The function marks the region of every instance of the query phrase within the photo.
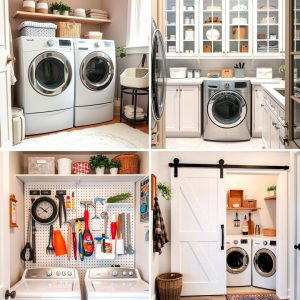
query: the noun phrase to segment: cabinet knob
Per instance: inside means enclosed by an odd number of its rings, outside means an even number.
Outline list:
[[[13,56],[8,56],[7,59],[7,64],[12,63],[10,62],[15,62],[16,60],[17,59]]]
[[[10,298],[14,299],[16,296],[16,292],[14,291],[10,292],[9,290],[6,290],[5,295],[5,299],[9,299]]]

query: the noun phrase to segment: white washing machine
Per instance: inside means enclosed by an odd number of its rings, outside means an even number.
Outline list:
[[[38,134],[61,130],[73,127],[74,111],[74,52],[72,40],[60,38],[38,37],[24,37],[17,38],[19,78],[17,84],[17,101],[19,105],[24,110],[26,127],[26,135]]]
[[[75,56],[76,78],[75,103],[75,126],[80,126],[94,124],[109,121],[113,119],[113,113],[115,89],[116,58],[115,45],[114,41],[108,40],[75,39]]]
[[[252,251],[251,238],[237,235],[238,236],[227,236],[226,248],[227,252],[226,256],[227,262],[227,287],[242,286],[251,286],[251,260],[252,254],[251,256]]]
[[[261,237],[259,238],[253,238],[252,261],[253,264],[252,269],[253,286],[267,289],[276,290],[276,239],[274,238]]]
[[[86,272],[85,279],[85,286],[86,300],[98,300],[103,299],[110,300],[122,300],[126,299],[131,300],[144,300],[149,299],[149,284],[142,280],[139,273],[137,269],[121,268],[96,268],[94,269],[90,269]]]
[[[77,300],[81,300],[81,295],[80,282],[77,270],[70,268],[37,268],[33,269],[29,269],[25,270],[21,280],[15,285],[10,289],[16,292],[16,297],[13,299],[22,300],[71,300],[69,299]]]

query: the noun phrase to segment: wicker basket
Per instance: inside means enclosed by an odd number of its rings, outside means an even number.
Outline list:
[[[121,163],[121,167],[119,169],[119,174],[138,174],[139,172],[139,156],[135,154],[121,154],[112,159]]]
[[[57,37],[72,38],[80,38],[81,36],[81,24],[68,22],[58,22],[57,35]]]
[[[167,273],[157,276],[156,281],[159,298],[159,300],[173,300],[180,299],[181,291],[182,291],[183,279],[183,275],[179,273]]]

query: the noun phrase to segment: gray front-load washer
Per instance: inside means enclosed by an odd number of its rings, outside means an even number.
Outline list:
[[[251,83],[247,80],[207,80],[203,82],[204,95],[203,110],[203,136],[204,140],[218,141],[222,142],[227,141],[246,141],[251,139]]]

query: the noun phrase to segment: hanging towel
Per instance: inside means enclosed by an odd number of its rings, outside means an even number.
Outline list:
[[[17,81],[15,74],[14,67],[14,62],[11,62],[9,65],[10,69],[11,83],[11,85],[15,85],[15,84]],[[9,27],[9,34],[10,50],[10,56],[13,57],[14,57],[13,44],[12,34],[10,24]]]
[[[169,242],[168,236],[166,232],[164,223],[157,197],[155,200],[153,216],[153,247],[154,252],[159,252],[159,256],[162,252],[162,248],[163,248],[165,244]]]

